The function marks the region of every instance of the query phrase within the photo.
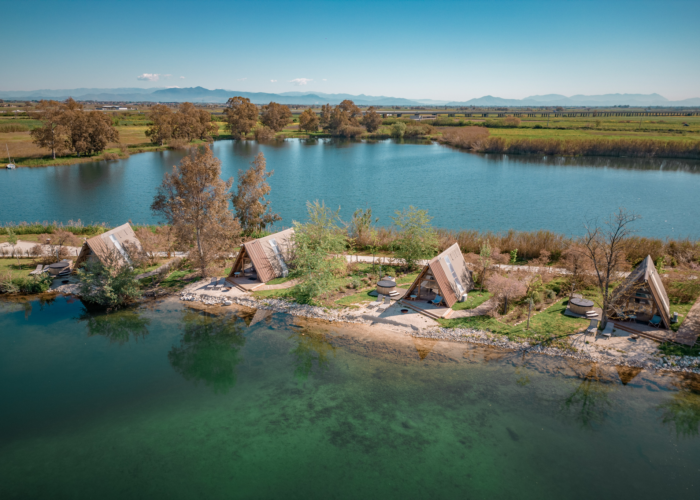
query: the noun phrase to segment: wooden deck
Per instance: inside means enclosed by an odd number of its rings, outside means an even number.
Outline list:
[[[682,332],[682,329],[678,332],[652,327],[647,325],[630,322],[623,322],[611,320],[617,329],[640,335],[641,336],[662,343],[667,342],[676,343],[692,347],[697,340],[698,334],[690,335]]]
[[[226,278],[226,282],[235,287],[245,292],[253,291],[259,288],[264,286],[265,284],[256,279],[252,280],[246,277],[241,277],[237,278],[231,277]]]
[[[439,307],[431,304],[424,300],[410,300],[402,299],[398,302],[412,309],[433,319],[447,319],[454,312],[451,308],[443,307]]]

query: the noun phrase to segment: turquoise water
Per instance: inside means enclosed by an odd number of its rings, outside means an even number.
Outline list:
[[[696,498],[700,471],[700,379],[635,373],[555,358],[520,355],[468,345],[423,340],[312,323],[277,314],[231,313],[220,315],[188,309],[177,302],[165,301],[107,315],[88,315],[79,301],[60,297],[50,301],[0,302],[0,486],[3,498],[635,498]]]
[[[329,206],[342,208],[341,215],[346,221],[357,208],[372,207],[381,225],[390,225],[394,212],[412,205],[429,210],[435,226],[453,229],[470,229],[500,231],[511,229],[529,230],[548,229],[569,235],[582,234],[585,219],[606,216],[622,206],[643,216],[636,226],[640,234],[648,236],[700,238],[700,162],[685,161],[590,158],[553,158],[471,154],[435,144],[398,144],[392,141],[356,142],[327,140],[289,140],[264,144],[251,141],[219,141],[214,144],[215,154],[221,159],[224,178],[235,177],[239,169],[246,169],[259,151],[263,151],[275,175],[270,179],[272,208],[283,216],[282,226],[290,227],[293,220],[306,220],[305,202],[323,199]],[[117,225],[129,220],[138,223],[151,223],[156,221],[149,208],[162,177],[183,157],[180,152],[139,153],[121,161],[76,164],[71,166],[0,171],[0,222],[79,220]]]

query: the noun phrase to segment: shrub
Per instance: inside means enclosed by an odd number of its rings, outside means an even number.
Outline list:
[[[135,278],[136,274],[130,265],[124,262],[123,258],[115,251],[105,256],[102,261],[98,260],[88,261],[84,267],[78,270],[78,276],[80,283],[80,296],[83,301],[93,307],[106,308],[117,308],[137,300],[141,295],[138,282]]]
[[[393,222],[401,231],[395,243],[397,248],[395,253],[397,258],[402,259],[408,268],[414,268],[418,260],[432,257],[436,253],[438,246],[438,242],[435,229],[431,227],[430,222],[433,219],[428,214],[427,210],[419,210],[410,205],[408,210],[396,211],[396,217],[392,217]]]
[[[397,138],[403,138],[404,134],[406,130],[406,123],[396,121],[392,126],[391,129],[391,133],[392,137]]]
[[[268,141],[275,138],[275,132],[270,128],[266,126],[260,126],[255,128],[253,132],[256,140],[260,142],[261,141]]]
[[[364,127],[349,125],[343,125],[336,131],[336,135],[343,137],[349,138],[353,138],[361,136],[366,131]]]
[[[170,149],[179,150],[188,150],[191,146],[187,140],[180,138],[176,139],[172,139],[168,141],[168,146]]]
[[[120,158],[119,154],[115,153],[104,153],[103,155],[103,159],[108,161],[119,160]]]

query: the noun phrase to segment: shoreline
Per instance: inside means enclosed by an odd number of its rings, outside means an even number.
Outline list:
[[[257,299],[247,296],[218,297],[204,294],[192,294],[185,288],[179,293],[179,300],[187,302],[200,302],[206,306],[224,307],[236,305],[252,309],[263,310],[335,324],[354,326],[361,325],[369,329],[377,328],[416,338],[449,342],[477,344],[526,354],[531,353],[598,363],[609,366],[639,368],[664,372],[700,374],[700,358],[689,356],[673,356],[642,354],[625,358],[599,352],[593,345],[585,351],[564,349],[539,345],[532,345],[528,342],[515,342],[483,330],[457,328],[453,329],[434,326],[425,329],[411,328],[391,320],[376,321],[369,319],[359,311],[346,308],[330,312],[323,307],[299,304],[278,299]]]
[[[435,144],[465,153],[482,156],[491,155],[502,155],[526,158],[531,157],[558,159],[603,159],[676,161],[674,162],[686,163],[690,166],[697,166],[700,162],[700,158],[692,158],[656,156],[631,156],[610,154],[592,155],[572,155],[550,154],[535,152],[502,152],[476,151],[449,143],[438,137],[414,138],[423,141],[423,145],[430,145]],[[58,158],[41,165],[28,165],[16,164],[17,169],[29,168],[31,169],[38,168],[71,166],[86,163],[108,161],[118,161],[127,160],[130,156],[139,154],[179,150],[168,146],[160,146],[147,143],[140,143],[135,145],[135,152],[127,151],[127,155],[123,157],[118,148],[110,148],[119,152],[107,154],[118,154],[118,158],[108,159],[103,156],[106,151],[98,155],[91,157],[71,158],[70,163],[62,161]],[[334,139],[376,142],[395,139],[391,137],[362,137],[355,139],[337,137],[327,134],[319,134],[305,137],[295,136],[288,136],[278,137],[270,141],[263,141],[263,143],[278,140],[294,139],[299,140],[322,139]],[[236,140],[229,137],[214,138],[213,142],[224,141],[228,140],[232,141]],[[205,142],[189,144],[188,147],[206,144]],[[409,139],[409,144],[421,144],[419,141],[414,141]],[[44,158],[30,158],[29,160],[40,161]],[[241,140],[259,142],[255,139],[243,139]]]

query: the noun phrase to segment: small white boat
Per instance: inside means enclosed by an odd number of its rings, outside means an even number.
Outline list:
[[[15,169],[16,167],[14,163],[12,163],[9,153],[9,149],[6,143],[6,148],[8,155],[8,163],[6,167],[8,169]]]

